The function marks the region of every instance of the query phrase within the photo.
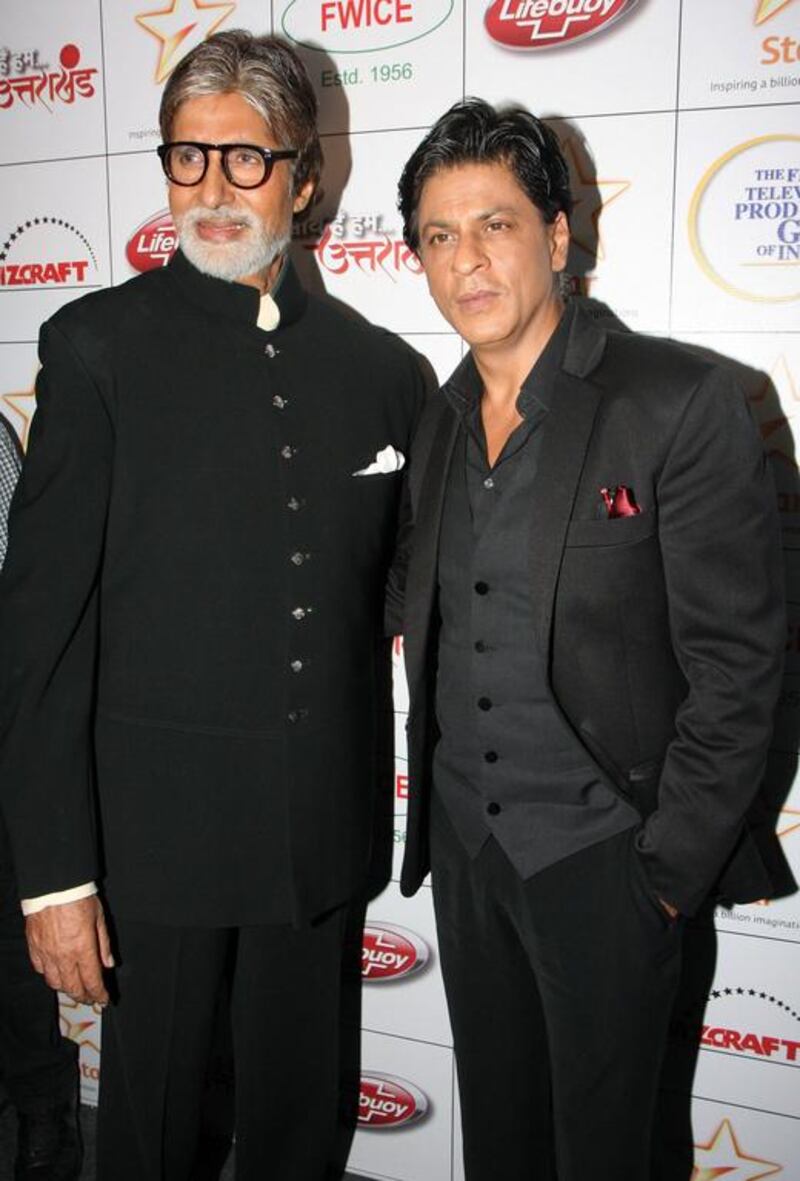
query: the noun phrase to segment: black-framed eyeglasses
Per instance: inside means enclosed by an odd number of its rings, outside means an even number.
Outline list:
[[[253,189],[269,181],[275,161],[298,158],[298,149],[267,149],[256,145],[240,143],[217,144],[189,141],[162,143],[156,149],[168,180],[180,186],[190,187],[200,184],[207,172],[210,151],[220,151],[223,174],[229,183],[238,188]]]

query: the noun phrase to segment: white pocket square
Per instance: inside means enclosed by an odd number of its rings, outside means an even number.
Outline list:
[[[375,459],[365,468],[352,473],[355,476],[367,476],[381,474],[387,474],[401,470],[405,463],[405,456],[389,444],[376,454]]]

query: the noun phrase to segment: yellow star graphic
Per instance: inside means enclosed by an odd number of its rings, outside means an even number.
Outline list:
[[[216,30],[219,25],[236,9],[236,3],[231,0],[208,2],[201,0],[172,0],[167,8],[135,16],[136,22],[161,42],[160,55],[155,75],[155,81],[160,84],[164,81],[182,58]]]
[[[695,1146],[695,1162],[691,1181],[715,1181],[716,1178],[725,1177],[730,1181],[754,1181],[773,1176],[783,1170],[781,1165],[748,1155],[742,1152],[729,1119],[723,1119],[708,1144]]]
[[[630,187],[631,181],[600,179],[591,173],[587,175],[575,139],[569,138],[562,144],[570,165],[574,207],[572,231],[572,240],[575,245],[598,260],[606,258],[599,226],[599,219],[603,211]]]
[[[758,0],[755,22],[756,26],[765,22],[775,15],[788,5],[793,0]]]
[[[782,838],[800,829],[800,809],[784,807],[781,811],[782,818],[776,831],[778,836]]]
[[[27,448],[29,430],[36,408],[35,392],[33,388],[27,391],[12,392],[0,395],[0,400],[12,410],[12,421],[18,432],[23,450]]]

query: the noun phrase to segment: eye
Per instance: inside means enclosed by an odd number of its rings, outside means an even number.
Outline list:
[[[238,168],[247,168],[262,167],[263,163],[263,159],[260,154],[248,147],[240,147],[231,153],[231,165]]]
[[[452,240],[453,235],[446,231],[436,231],[429,236],[428,241],[428,246],[433,246],[442,245]]]
[[[186,167],[190,167],[202,164],[203,160],[203,151],[189,144],[180,146],[177,150],[177,163]]]
[[[491,232],[500,232],[511,228],[509,222],[501,219],[494,219],[487,223],[487,229]]]

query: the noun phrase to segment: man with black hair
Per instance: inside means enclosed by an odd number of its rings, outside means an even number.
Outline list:
[[[410,693],[408,833],[401,888],[412,895],[431,867],[440,950],[457,1058],[467,1181],[644,1180],[650,1175],[651,1136],[657,1081],[680,964],[681,926],[715,887],[730,901],[762,898],[770,887],[754,858],[743,819],[760,782],[780,678],[785,627],[775,494],[745,401],[726,371],[668,342],[603,328],[558,293],[568,251],[571,201],[567,168],[553,131],[522,108],[496,109],[471,99],[446,112],[412,154],[399,184],[406,242],[418,253],[437,307],[471,349],[427,410],[415,440],[410,469],[411,510],[390,582],[390,624],[404,635]]]

